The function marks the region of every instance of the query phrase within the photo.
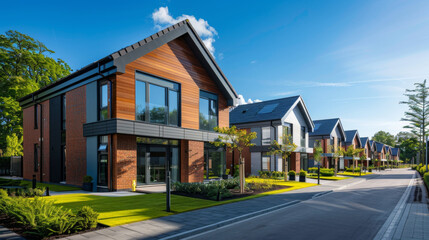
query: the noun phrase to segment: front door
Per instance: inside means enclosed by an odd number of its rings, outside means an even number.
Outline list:
[[[149,172],[150,176],[149,183],[165,183],[166,181],[166,175],[167,153],[167,147],[161,146],[150,146],[149,159]]]
[[[108,168],[108,155],[106,154],[101,154],[99,155],[98,170],[98,174],[97,185],[100,186],[107,186]]]

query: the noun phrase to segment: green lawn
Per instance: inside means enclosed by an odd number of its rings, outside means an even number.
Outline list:
[[[353,176],[357,177],[367,175],[374,174],[371,172],[365,172],[367,173],[362,172],[361,174],[358,172],[352,173],[354,172],[340,172],[342,173],[338,173],[338,175]]]
[[[184,196],[172,195],[171,213],[165,212],[165,194],[159,193],[122,197],[118,197],[96,196],[88,194],[70,194],[45,197],[54,201],[58,205],[75,210],[86,205],[91,207],[100,214],[99,219],[100,223],[110,226],[115,226],[140,221],[161,217],[183,212],[209,207],[229,203],[285,192],[307,187],[315,186],[317,184],[295,182],[295,181],[287,182],[279,180],[268,180],[274,182],[278,185],[290,186],[289,188],[267,192],[238,199],[234,199],[220,202],[195,198],[185,197]],[[259,179],[245,179],[249,182],[254,181],[262,181]]]
[[[36,183],[37,188],[38,187],[49,187],[50,191],[54,191],[58,192],[67,191],[81,190],[81,188],[63,185],[57,184],[39,183],[40,182]],[[0,187],[3,186],[19,186],[23,187],[27,186],[28,188],[32,187],[32,181],[26,180],[12,180],[8,179],[0,178]]]
[[[347,177],[331,176],[320,176],[320,179],[325,180],[331,180],[335,181],[349,179],[353,177]],[[318,179],[317,173],[316,175],[309,175],[306,177],[313,179]]]

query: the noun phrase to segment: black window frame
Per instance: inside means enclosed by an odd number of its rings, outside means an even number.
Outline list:
[[[157,124],[170,126],[177,127],[181,127],[181,84],[177,82],[161,77],[151,74],[146,73],[141,71],[135,71],[135,84],[138,81],[145,83],[145,119],[141,120],[137,118],[137,107],[135,113],[135,120],[149,123],[153,124]],[[151,122],[150,110],[149,106],[150,102],[150,85],[153,85],[164,88],[165,93],[165,97],[164,102],[165,100],[166,110],[165,115],[166,123],[157,123]],[[169,91],[173,91],[177,93],[177,125],[171,124],[170,121],[170,107],[169,105],[170,101],[169,97],[170,97]],[[137,93],[135,93],[135,102],[136,100]],[[134,91],[137,91],[136,87]]]
[[[199,97],[199,105],[198,109],[200,109],[200,99],[202,98],[208,100],[209,103],[208,106],[209,117],[210,118],[210,108],[212,102],[215,101],[216,111],[216,125],[215,127],[219,126],[219,99],[218,94],[213,93],[205,90],[201,90],[200,88]],[[201,125],[200,120],[201,120],[199,117],[199,130],[214,131],[214,127],[213,129],[201,129]],[[210,123],[210,119],[209,118],[209,124]]]
[[[111,90],[107,80],[103,80],[105,81],[100,81],[98,85],[98,98],[97,96],[98,102],[97,107],[98,117],[98,121],[110,119],[111,118],[111,114],[109,111],[109,107],[111,103],[110,94],[110,92]],[[107,104],[104,108],[102,105],[102,96],[103,98],[102,90],[103,86],[105,86],[107,87],[107,91],[106,96],[107,94]],[[102,110],[106,110],[107,112],[107,114],[106,119],[102,119]]]
[[[97,177],[96,181],[98,186],[100,186],[107,187],[108,185],[109,171],[108,173],[109,165],[109,161],[108,146],[108,142],[109,140],[107,135],[100,135],[102,136],[98,136],[98,151],[97,164]],[[100,178],[100,172],[101,158],[104,156],[106,156],[107,160],[106,181],[107,182],[102,182]],[[106,146],[106,148],[101,149],[102,144],[104,146]]]
[[[272,162],[271,156],[268,152],[261,152],[261,171],[271,171],[271,160]],[[269,161],[268,159],[268,169],[264,169],[264,165],[263,161],[264,157],[268,157]]]
[[[261,146],[266,146],[271,144],[271,127],[261,127]],[[266,130],[268,129],[268,138],[267,137],[267,136],[264,136],[264,129]],[[268,139],[268,141],[269,142],[263,142],[267,140]]]
[[[301,147],[306,147],[305,140],[306,142],[306,138],[305,134],[306,136],[305,132],[306,128],[305,126],[301,126],[301,132],[300,141]]]

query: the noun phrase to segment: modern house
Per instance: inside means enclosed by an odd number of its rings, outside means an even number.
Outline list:
[[[400,156],[400,149],[398,148],[391,148],[391,159],[397,163],[398,164],[399,164]]]
[[[356,149],[361,148],[362,148],[362,145],[359,134],[357,130],[347,130],[348,131],[345,131],[346,138],[345,147],[346,151],[349,147],[352,147]],[[354,161],[356,165],[357,163],[356,159],[357,160],[359,160],[359,157],[355,156],[345,156],[344,159],[344,167],[352,167]],[[340,169],[344,169],[345,168],[341,168],[341,163],[340,165]]]
[[[60,80],[20,99],[24,117],[24,179],[30,179],[35,175],[38,181],[82,185],[83,177],[88,175],[94,178],[94,190],[122,190],[131,188],[134,180],[138,185],[162,183],[166,181],[166,172],[171,171],[172,180],[184,182],[201,182],[208,173],[223,174],[225,169],[226,154],[224,149],[212,146],[209,142],[215,140],[219,135],[213,131],[214,126],[229,127],[229,111],[239,97],[189,22],[185,20],[167,28],[141,41],[126,47],[80,69]]]
[[[339,159],[334,158],[334,153],[338,147],[343,147],[345,143],[346,137],[340,118],[334,118],[330,119],[317,120],[313,121],[314,125],[314,131],[309,133],[309,144],[312,148],[315,145],[316,141],[319,141],[323,150],[322,158],[321,162],[323,167],[328,168],[335,168],[335,163],[337,160],[337,170],[339,170]]]
[[[372,153],[372,146],[368,137],[363,137],[361,138],[360,138],[362,146],[362,148],[365,150],[359,155],[361,156],[365,155],[366,156],[366,160],[363,162],[363,166],[368,167],[371,159]]]
[[[389,163],[392,159],[391,155],[392,155],[391,147],[388,145],[384,145],[385,149],[386,157],[386,159]]]
[[[313,148],[308,144],[309,138],[309,132],[313,131],[314,125],[309,113],[301,96],[290,97],[237,106],[230,113],[230,125],[234,125],[238,128],[257,133],[257,138],[252,141],[255,145],[244,151],[246,174],[258,175],[258,171],[283,171],[282,161],[281,156],[276,156],[268,154],[270,145],[273,140],[281,141],[283,134],[291,135],[293,143],[297,144],[297,149],[292,153],[288,160],[288,167],[287,171],[292,170],[299,171],[308,168],[308,154],[313,153]],[[238,154],[228,154],[228,167],[238,164]]]
[[[379,160],[378,164],[384,166],[386,161],[387,161],[386,156],[386,149],[383,143],[382,143],[375,141],[374,142],[376,146],[376,156],[375,158]]]

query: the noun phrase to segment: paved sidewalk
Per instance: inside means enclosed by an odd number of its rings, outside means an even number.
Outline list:
[[[334,181],[328,184],[311,187],[269,196],[206,208],[160,218],[133,223],[104,229],[79,235],[72,236],[65,239],[155,239],[168,238],[177,239],[228,224],[241,219],[254,216],[285,207],[310,199],[315,196],[319,196],[337,189],[358,183],[379,176],[378,174],[371,175],[339,181]]]
[[[25,238],[24,238],[12,231],[0,225],[0,240],[6,239],[11,240],[25,240]]]
[[[405,209],[397,226],[394,234],[392,239],[429,239],[429,210],[428,205],[427,192],[423,182],[419,176],[414,183],[413,189],[411,190]]]

